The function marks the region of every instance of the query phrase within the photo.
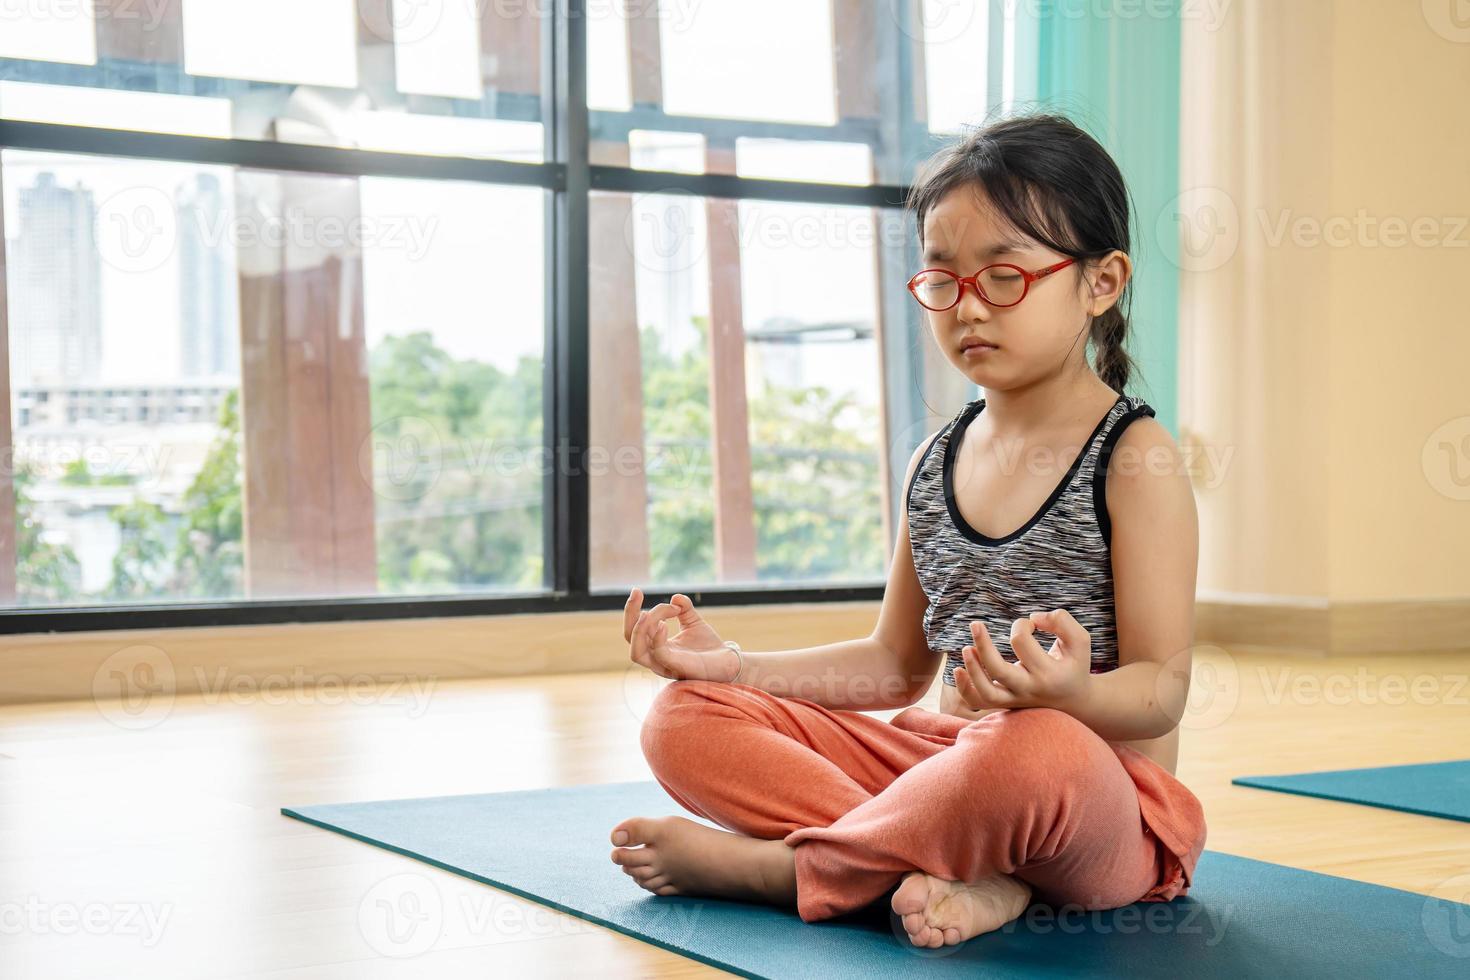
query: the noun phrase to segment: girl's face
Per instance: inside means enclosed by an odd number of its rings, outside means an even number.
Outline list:
[[[1077,266],[1068,266],[1031,283],[1022,302],[1011,307],[991,307],[967,283],[956,306],[941,312],[925,310],[935,341],[950,363],[983,389],[1004,390],[1018,387],[1059,370],[1070,361],[1073,367],[1084,365],[1088,319],[1111,307],[1126,280],[1127,260],[1123,252],[1114,252],[1094,268],[1090,264],[1079,284]],[[1026,238],[994,211],[982,189],[966,185],[949,190],[925,215],[921,268],[941,268],[968,277],[987,265],[1004,261],[1032,273],[1069,258]],[[994,347],[964,349],[978,339]]]

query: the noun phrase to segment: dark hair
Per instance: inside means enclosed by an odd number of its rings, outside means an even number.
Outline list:
[[[968,131],[923,163],[909,191],[906,206],[914,212],[921,246],[926,215],[946,193],[959,186],[978,183],[1000,215],[1023,234],[1057,252],[1081,260],[1099,258],[1116,249],[1129,253],[1131,202],[1118,165],[1095,139],[1061,114],[1041,113],[1010,117]],[[1120,395],[1138,368],[1125,349],[1129,327],[1131,279],[1114,305],[1090,322],[1090,336],[1096,351],[1096,373]]]

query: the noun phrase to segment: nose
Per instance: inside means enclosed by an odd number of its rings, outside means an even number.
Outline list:
[[[975,284],[967,282],[962,284],[960,298],[954,310],[958,319],[964,322],[987,322],[990,318],[993,312],[981,296]]]

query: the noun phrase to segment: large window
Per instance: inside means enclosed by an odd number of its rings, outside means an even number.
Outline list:
[[[0,434],[9,463],[1,477],[0,577],[7,629],[607,607],[634,585],[704,592],[707,600],[878,596],[891,549],[902,468],[913,448],[962,398],[902,288],[914,259],[913,231],[899,209],[907,179],[945,136],[1001,99],[1006,29],[998,6],[869,0],[467,4],[363,0],[185,0],[97,3],[14,5],[0,29],[1,388],[11,407]]]
[[[608,411],[593,412],[592,444],[636,448],[644,463],[631,478],[615,469],[593,477],[593,583],[597,586],[665,584],[684,589],[721,584],[869,582],[882,578],[886,567],[883,528],[883,375],[875,332],[880,319],[875,220],[872,209],[658,194],[596,194],[591,201],[594,228],[610,230],[593,240],[594,403],[606,400]],[[640,412],[617,412],[615,403],[641,391]],[[632,241],[610,233],[626,226]]]
[[[214,137],[520,160],[541,160],[543,148],[539,43],[550,6],[538,0],[511,3],[350,0],[17,0],[0,5],[0,113],[7,118]]]

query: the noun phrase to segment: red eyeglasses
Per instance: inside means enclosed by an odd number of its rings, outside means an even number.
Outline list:
[[[925,269],[914,275],[907,284],[908,289],[922,306],[934,312],[944,312],[959,303],[965,283],[971,284],[986,303],[996,307],[1011,307],[1020,303],[1028,293],[1032,283],[1072,264],[1077,260],[1069,259],[1034,272],[1029,272],[1013,264],[1003,263],[986,266],[972,276],[961,276],[944,269]]]

